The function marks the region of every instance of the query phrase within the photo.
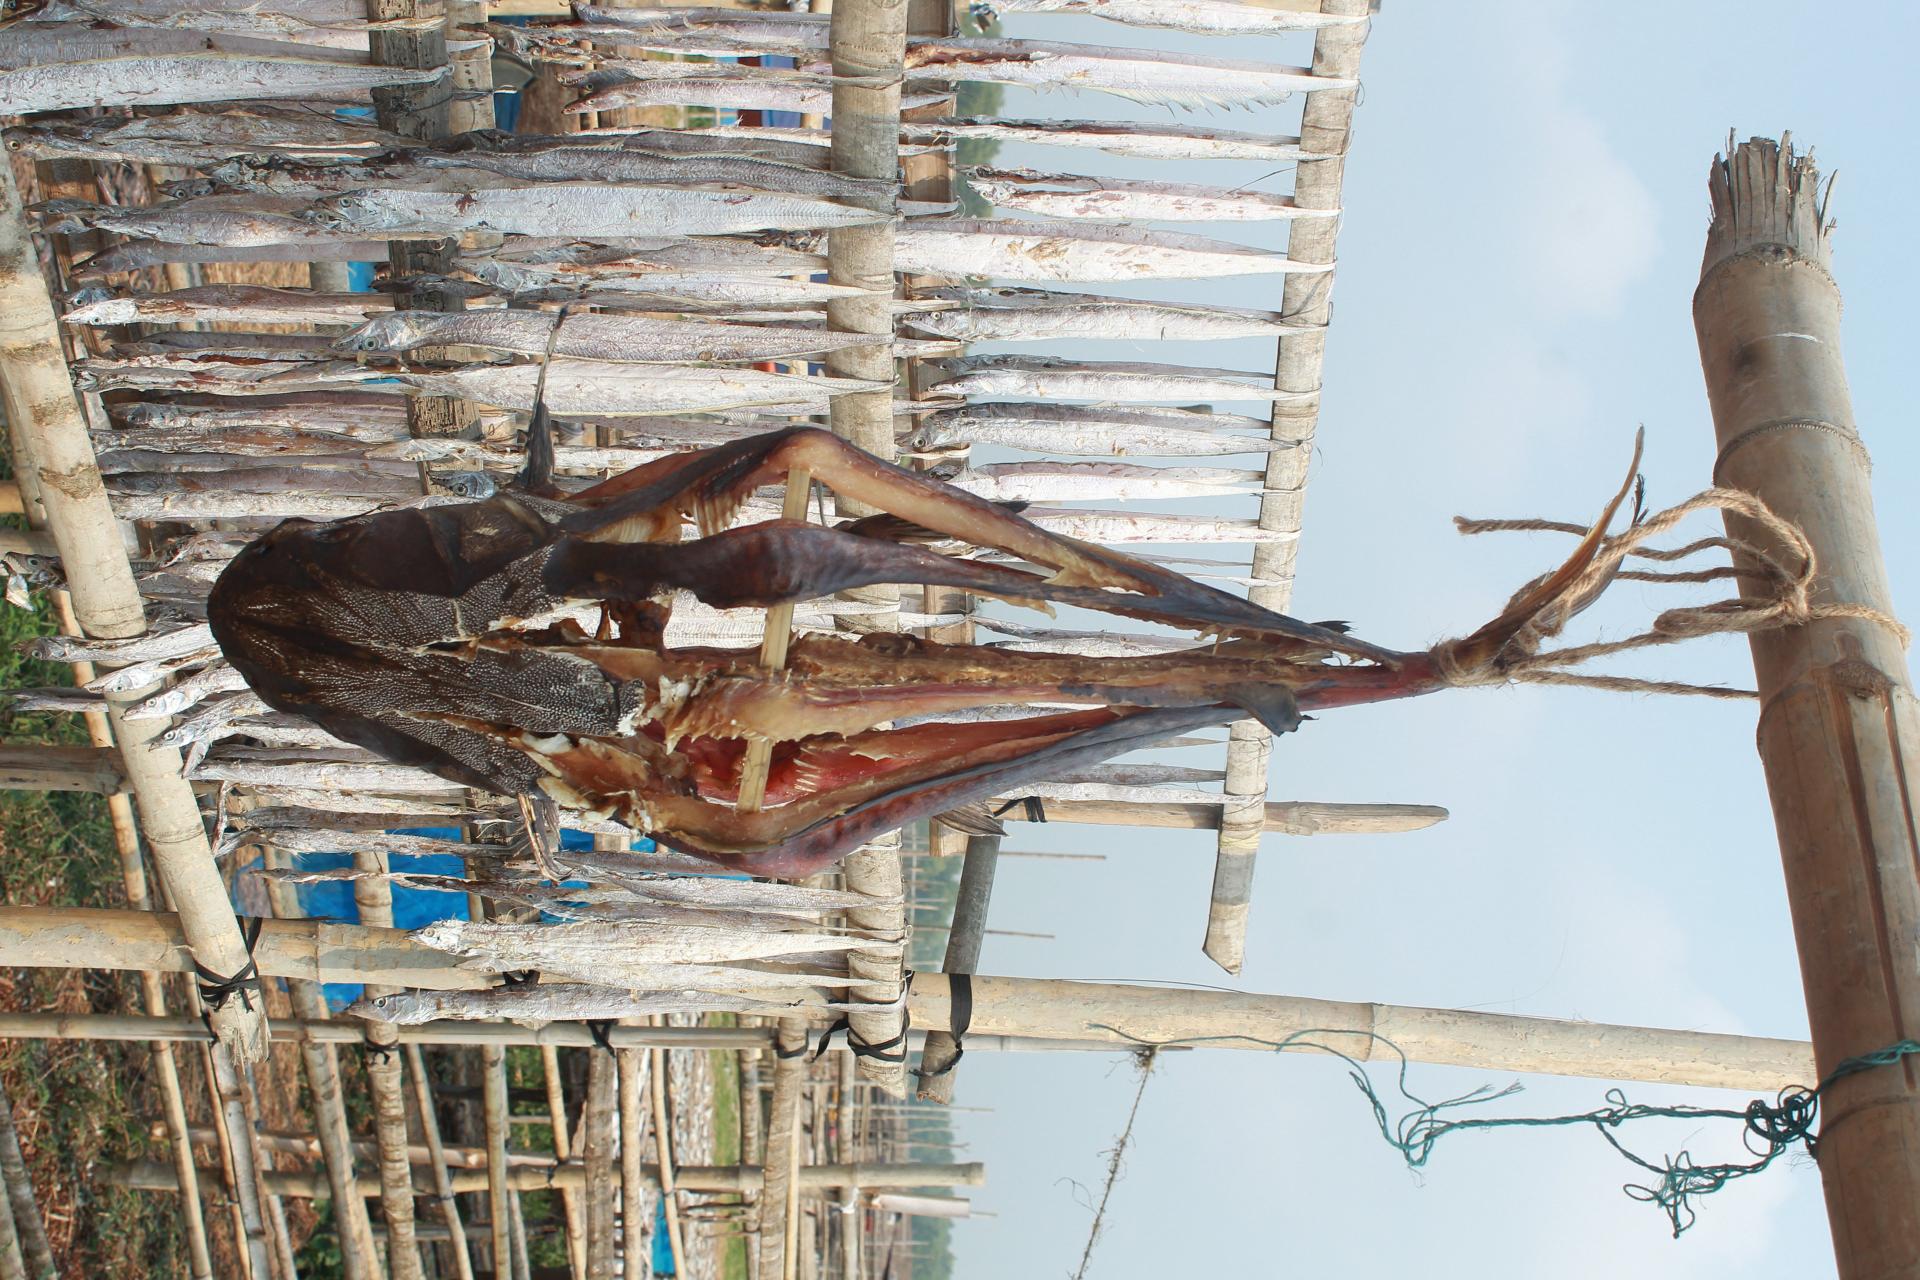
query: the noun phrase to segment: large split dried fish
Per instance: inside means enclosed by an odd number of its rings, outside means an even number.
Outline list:
[[[896,270],[951,279],[976,276],[1027,282],[1099,282],[1141,279],[1205,278],[1270,273],[1318,273],[1332,270],[1330,265],[1295,262],[1284,255],[1230,242],[1183,234],[1077,222],[954,219],[909,221],[896,229]]]
[[[1130,502],[1222,497],[1257,492],[1264,476],[1258,471],[1217,468],[1154,467],[1107,462],[1048,462],[990,464],[960,472],[948,481],[957,488],[994,501],[1045,502],[1080,501]]]
[[[368,315],[391,310],[391,302],[385,295],[362,293],[332,293],[236,284],[215,284],[155,294],[136,293],[75,296],[75,304],[62,317],[64,323],[91,326],[116,326],[136,323],[181,324],[205,322],[279,324],[352,325],[362,323]]]
[[[776,229],[812,229],[864,225],[888,220],[892,215],[820,198],[738,189],[654,186],[602,186],[589,183],[556,183],[534,187],[489,190],[463,194],[398,190],[364,190],[319,200],[305,218],[337,237],[370,235],[446,237],[472,231],[542,236],[637,237],[725,235]]]
[[[1126,25],[1222,35],[1260,35],[1303,30],[1315,30],[1365,21],[1364,16],[1350,16],[1265,7],[1228,0],[987,0],[986,7],[996,14],[1025,13],[1065,13],[1098,17]]]
[[[556,317],[536,311],[493,309],[449,313],[404,311],[377,317],[335,343],[340,350],[402,353],[422,347],[457,345],[535,355],[551,348],[556,355],[612,362],[650,364],[692,362],[769,361],[822,353],[851,346],[890,344],[891,336],[852,334],[792,325],[760,326],[646,316],[577,314],[556,323]]]
[[[1293,93],[1355,88],[1357,80],[1313,74],[1308,68],[1162,52],[1042,41],[963,37],[909,42],[905,65],[907,78],[953,82],[986,81],[1049,89],[1093,89],[1143,102],[1184,107],[1250,105],[1280,101]]]
[[[1256,221],[1338,217],[1338,209],[1303,209],[1290,197],[1238,188],[1040,172],[1035,170],[974,167],[960,170],[975,191],[992,206],[1056,218],[1078,218],[1119,221]]]
[[[902,138],[906,143],[930,146],[965,140],[1002,141],[1100,150],[1112,154],[1151,159],[1210,159],[1288,162],[1326,157],[1304,149],[1298,137],[1221,130],[1203,126],[1187,126],[1131,121],[1001,119],[992,117],[961,117],[923,121],[902,121]]]
[[[900,324],[918,332],[961,341],[1031,341],[1061,339],[1170,340],[1207,341],[1246,337],[1290,336],[1318,331],[1322,327],[1290,323],[1278,312],[1029,289],[944,287],[918,292],[913,301],[930,304],[926,309],[902,312]]]
[[[821,410],[835,394],[885,389],[886,384],[836,377],[802,377],[727,366],[697,367],[619,364],[558,358],[552,362],[544,390],[552,412],[643,416],[775,404],[805,403]],[[398,375],[406,384],[429,394],[450,395],[517,410],[532,410],[541,369],[530,364],[507,366],[471,365],[445,372],[411,372]]]
[[[1162,401],[1239,400],[1294,401],[1312,398],[1318,392],[1289,392],[1274,388],[1272,374],[1220,369],[1199,369],[1152,363],[1078,361],[1052,357],[997,355],[928,362],[924,367],[938,376],[929,385],[943,395],[1010,396],[1107,401]]]
[[[240,153],[268,153],[312,159],[360,154],[409,144],[405,138],[377,129],[369,119],[307,110],[256,108],[213,111],[182,110],[160,115],[129,118],[114,116],[24,126],[6,131],[8,147],[34,159],[78,158],[193,167],[215,164]]]
[[[987,403],[939,411],[921,419],[908,437],[909,448],[924,452],[976,445],[992,445],[1034,452],[1088,456],[1214,457],[1270,452],[1296,447],[1290,442],[1271,440],[1265,420],[1186,409],[1107,404],[1067,405],[1052,403]]]
[[[0,114],[18,115],[86,107],[176,104],[240,98],[330,100],[358,97],[375,87],[432,83],[447,76],[446,68],[418,70],[374,65],[341,51],[285,42],[154,28],[112,28],[101,30],[69,24],[22,24],[9,27],[0,43]]]

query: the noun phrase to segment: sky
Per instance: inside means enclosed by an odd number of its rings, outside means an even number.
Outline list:
[[[1825,22],[1812,5],[1386,1],[1367,47],[1348,178],[1322,409],[1292,613],[1350,619],[1367,639],[1408,649],[1472,629],[1570,546],[1548,534],[1459,539],[1455,513],[1589,519],[1615,488],[1643,424],[1650,503],[1662,507],[1709,485],[1714,447],[1689,309],[1707,229],[1707,166],[1728,138],[1792,132],[1838,178],[1834,269],[1847,303],[1843,334],[1857,418],[1869,449],[1897,611],[1920,617],[1920,507],[1898,500],[1920,481],[1920,441],[1903,428],[1908,301],[1920,291],[1908,233],[1919,192],[1903,163],[1913,112],[1905,97],[1920,8],[1881,0]],[[988,938],[981,973],[1217,985],[1229,989],[1804,1038],[1805,1008],[1749,704],[1520,687],[1470,690],[1326,715],[1276,746],[1272,798],[1444,804],[1451,820],[1422,833],[1265,840],[1243,974],[1230,979],[1199,954],[1214,852],[1211,834],[1019,825],[1008,847],[1104,852],[1104,863],[1002,859],[991,925],[1054,939]],[[1591,1130],[1507,1131],[1451,1137],[1416,1174],[1385,1144],[1341,1063],[1320,1057],[1201,1051],[1168,1056],[1152,1078],[1089,1277],[1310,1273],[1446,1277],[1815,1277],[1835,1274],[1816,1168],[1801,1156],[1701,1201],[1698,1226],[1675,1241],[1661,1212],[1621,1194],[1634,1172]],[[957,1135],[989,1170],[974,1203],[994,1215],[955,1225],[960,1275],[1071,1276],[1086,1243],[1090,1208],[1136,1083],[1123,1054],[977,1054],[961,1070]],[[1055,16],[1011,16],[1006,34],[1304,63],[1304,39],[1208,41]],[[1216,162],[1132,163],[1090,152],[1007,148],[998,163],[1287,190],[1288,176]],[[1742,685],[1752,677],[1744,641],[1718,640],[1647,654],[1615,670]],[[1060,354],[1270,369],[1271,342],[1058,348]],[[1621,583],[1581,635],[1627,635],[1663,607],[1709,596]],[[1602,1106],[1609,1083],[1530,1076],[1501,1114],[1552,1115]],[[1101,96],[1009,94],[1003,114],[1165,119],[1165,110]],[[1631,1136],[1647,1155],[1738,1156],[1737,1137],[1711,1125],[1665,1125]],[[1106,291],[1277,307],[1278,276]],[[1448,1097],[1511,1074],[1415,1066],[1414,1091]],[[1294,133],[1297,103],[1200,117],[1223,127]],[[1627,1085],[1634,1102],[1741,1106],[1748,1095]],[[1245,225],[1178,228],[1277,245],[1284,232]],[[1214,748],[1160,758],[1218,766]]]

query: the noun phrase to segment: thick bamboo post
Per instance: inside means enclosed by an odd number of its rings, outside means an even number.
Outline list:
[[[304,1039],[300,1047],[311,1098],[315,1130],[332,1193],[337,1231],[341,1242],[343,1274],[350,1280],[376,1280],[381,1272],[365,1204],[352,1191],[356,1177],[351,1129],[347,1117],[336,1049],[333,1045]],[[287,982],[292,1011],[303,1021],[321,1021],[331,1017],[320,985],[297,978]],[[296,889],[282,880],[266,880],[269,903],[278,918],[294,918],[300,916]],[[280,870],[287,865],[286,855],[269,845],[262,850],[266,867]]]
[[[1271,736],[1256,722],[1247,719],[1231,726],[1215,870],[1203,951],[1230,974],[1240,972],[1269,778]],[[1339,209],[1345,162],[1358,89],[1307,94],[1300,134],[1305,149],[1329,158],[1301,162],[1295,167],[1294,202],[1304,209]],[[1261,529],[1298,532],[1320,406],[1317,394],[1275,402],[1270,427],[1274,439],[1299,442],[1300,447],[1270,453],[1258,520]],[[1250,600],[1284,613],[1292,595],[1298,540],[1290,539],[1255,546]],[[1274,386],[1285,392],[1313,393],[1319,391],[1324,353],[1323,330],[1279,338]],[[1316,35],[1312,71],[1330,77],[1357,77],[1369,24],[1363,22],[1325,28]],[[1280,311],[1297,325],[1325,325],[1331,314],[1331,272],[1287,275]],[[1303,263],[1333,264],[1339,217],[1301,219],[1288,226],[1288,258]],[[1372,0],[1324,0],[1323,13],[1364,17]]]
[[[1761,701],[1758,746],[1772,799],[1819,1069],[1824,1076],[1846,1061],[1913,1037],[1920,1026],[1920,850],[1909,780],[1920,770],[1920,718],[1900,637],[1882,622],[1830,617],[1750,637]],[[1795,156],[1789,138],[1750,140],[1713,163],[1709,185],[1713,212],[1694,315],[1717,440],[1716,484],[1753,493],[1806,534],[1818,561],[1810,603],[1893,612],[1871,499],[1868,458],[1854,420],[1840,346],[1841,297],[1830,270],[1830,231],[1811,156]],[[1920,1070],[1911,1061],[1849,1075],[1822,1095],[1820,1163],[1841,1280],[1920,1275]],[[1729,534],[1777,554],[1781,550],[1748,522],[1728,517]]]
[[[563,1163],[571,1157],[571,1136],[568,1130],[565,1091],[557,1046],[542,1045],[543,1078],[556,1160]],[[571,1265],[576,1276],[586,1276],[588,1267],[586,1243],[588,1228],[586,1215],[578,1192],[568,1189],[561,1192],[566,1237]]]
[[[583,1111],[586,1232],[586,1280],[612,1280],[615,1273],[614,1262],[615,1185],[614,1176],[614,1144],[617,1071],[609,1051],[595,1050],[589,1054],[587,1089]]]
[[[466,1235],[448,1172],[447,1158],[434,1105],[431,1083],[427,1075],[423,1053],[419,1046],[410,1044],[405,1047],[408,1073],[413,1084],[415,1104],[426,1146],[433,1177],[434,1191],[453,1256],[457,1280],[473,1280],[472,1263]]]
[[[89,636],[114,639],[139,635],[146,627],[144,609],[69,378],[52,305],[40,274],[11,167],[0,166],[0,343],[0,388],[10,425],[31,460],[72,595],[75,616]],[[180,753],[157,742],[164,720],[124,720],[124,709],[153,690],[142,688],[108,696],[109,714],[156,868],[186,928],[195,960],[208,972],[224,976],[241,974],[248,962],[247,948],[213,858],[190,785],[182,778]],[[221,999],[211,1013],[215,1027],[232,1052],[247,1062],[264,1055],[268,1037],[257,982]]]
[[[942,970],[946,974],[971,974],[978,969],[1001,840],[998,836],[977,836],[968,838]],[[961,1046],[950,1032],[930,1033],[920,1060],[917,1094],[920,1099],[949,1104],[953,1098],[953,1075],[961,1055]]]
[[[4,1197],[0,1197],[0,1280],[28,1280],[28,1273],[21,1244],[10,1201]]]
[[[414,1208],[406,1152],[409,1142],[404,1074],[396,1028],[390,1023],[369,1022],[367,1028],[367,1059],[365,1064],[373,1106],[379,1177],[387,1190],[382,1199],[383,1217],[388,1230],[388,1269],[392,1280],[423,1280],[419,1248],[413,1240]],[[354,881],[353,892],[360,921],[367,926],[385,929],[393,928],[391,884],[383,875],[390,861],[384,853],[364,851],[353,854],[355,869],[368,874]],[[369,998],[398,993],[402,988],[369,982],[364,991]]]
[[[491,1265],[495,1277],[503,1276],[511,1268],[510,1216],[515,1208],[510,1189],[507,1150],[509,1130],[505,1047],[488,1046],[483,1049],[483,1107],[488,1160],[483,1185],[488,1194],[489,1222],[491,1233]]]
[[[664,1216],[668,1230],[670,1252],[677,1267],[688,1265],[681,1222],[673,1160],[673,1134],[669,1106],[670,1073],[667,1051],[656,1048],[649,1050],[651,1082],[649,1092],[658,1160],[657,1168]]]
[[[260,1168],[260,1155],[246,1108],[244,1080],[232,1056],[219,1044],[207,1045],[208,1081],[212,1092],[212,1116],[222,1138],[221,1147],[228,1176],[243,1254],[251,1280],[270,1280],[272,1269],[263,1201],[266,1194]]]
[[[57,1271],[29,1171],[26,1165],[14,1120],[10,1098],[0,1088],[0,1178],[4,1183],[12,1221],[24,1259],[26,1274],[34,1280],[55,1280]]]
[[[806,1028],[803,1021],[784,1018],[776,1027],[774,1063],[757,1228],[757,1275],[763,1280],[773,1280],[784,1275],[789,1231],[788,1188],[795,1148],[799,1142],[798,1106],[805,1075]]]
[[[651,1224],[644,1212],[646,1186],[642,1166],[642,1153],[648,1120],[644,1096],[650,1077],[649,1054],[635,1049],[617,1049],[618,1103],[621,1130],[620,1159],[620,1229],[622,1249],[621,1275],[636,1278],[651,1269],[647,1246]]]
[[[850,1163],[858,1158],[855,1136],[858,1088],[852,1055],[842,1055],[838,1063],[835,1105],[835,1148],[832,1158],[839,1163]],[[860,1211],[858,1193],[850,1188],[843,1190],[836,1217],[841,1231],[841,1280],[859,1280],[864,1236],[864,1214]],[[923,1047],[921,1060],[924,1067],[928,1060],[927,1049]]]

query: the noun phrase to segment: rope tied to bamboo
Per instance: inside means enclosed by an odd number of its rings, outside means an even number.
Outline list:
[[[1715,486],[1653,515],[1637,515],[1629,529],[1607,538],[1588,566],[1553,605],[1530,622],[1493,663],[1470,665],[1461,660],[1462,641],[1443,644],[1431,651],[1436,671],[1449,685],[1468,686],[1519,683],[1576,686],[1621,691],[1744,699],[1757,697],[1757,691],[1635,677],[1588,674],[1569,670],[1597,658],[1706,636],[1771,630],[1848,617],[1885,627],[1907,648],[1912,632],[1896,618],[1870,606],[1843,603],[1817,604],[1810,599],[1819,559],[1805,534],[1751,493]],[[1710,582],[1736,577],[1744,573],[1758,574],[1769,583],[1768,595],[1741,595],[1704,605],[1672,608],[1657,615],[1647,630],[1624,639],[1546,650],[1541,648],[1616,580],[1674,583]],[[1742,539],[1725,536],[1704,537],[1676,548],[1654,548],[1643,545],[1697,513],[1710,510],[1730,512],[1753,520],[1784,547],[1785,559]],[[1586,536],[1588,527],[1543,519],[1474,519],[1455,517],[1456,529],[1463,535],[1503,532],[1555,532]],[[1713,549],[1726,549],[1736,564],[1695,570],[1623,569],[1629,557],[1670,564]],[[1536,584],[1530,583],[1514,596],[1516,601]]]
[[[232,975],[222,975],[208,968],[197,960],[193,961],[199,997],[204,1007],[204,1015],[209,1015],[225,1006],[237,994],[243,1007],[251,1012],[255,1008],[252,991],[259,978],[254,949],[264,924],[264,917],[255,916],[247,918],[243,931],[243,939],[248,958],[245,964]],[[207,1020],[211,1031],[210,1015]]]

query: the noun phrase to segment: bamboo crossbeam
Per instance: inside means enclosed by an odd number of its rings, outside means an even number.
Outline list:
[[[373,1022],[367,1028],[368,1055],[365,1066],[372,1101],[379,1174],[388,1191],[382,1198],[383,1217],[388,1229],[388,1267],[392,1280],[424,1280],[419,1249],[413,1241],[414,1210],[405,1154],[409,1139],[404,1070],[392,1024]],[[364,851],[353,854],[354,868],[363,873],[352,885],[359,921],[372,928],[393,927],[392,884],[383,876],[389,865],[388,855],[379,851]],[[400,992],[400,988],[378,981],[366,984],[365,996],[371,999]]]
[[[85,792],[106,795],[120,791],[124,784],[118,753],[111,748],[34,744],[15,746],[0,746],[0,790],[57,791]]]
[[[977,1162],[895,1164],[864,1162],[805,1166],[800,1172],[800,1189],[815,1194],[850,1186],[860,1189],[927,1189],[986,1185],[985,1165]],[[682,1189],[710,1194],[740,1194],[761,1190],[761,1170],[751,1166],[690,1166],[676,1171]],[[585,1169],[577,1163],[566,1166],[516,1165],[508,1171],[509,1188],[518,1192],[585,1186]],[[107,1184],[148,1191],[176,1190],[174,1170],[159,1162],[140,1162],[103,1168],[102,1177]],[[328,1195],[326,1179],[315,1171],[277,1171],[266,1174],[266,1186],[272,1194],[298,1198]],[[487,1180],[482,1170],[456,1170],[451,1176],[457,1194],[485,1190]],[[362,1177],[357,1186],[362,1197],[378,1197],[378,1180]],[[644,1165],[645,1176],[657,1183],[657,1167]],[[423,1181],[420,1193],[429,1193]]]
[[[1402,804],[1349,804],[1295,801],[1266,803],[1263,832],[1300,836],[1340,834],[1381,834],[1420,830],[1448,819],[1448,810],[1438,806]],[[1219,830],[1224,805],[1211,803],[1173,804],[1140,804],[1103,800],[1048,800],[1043,804],[1047,821],[1150,828]],[[1004,821],[1024,821],[1028,815],[1020,805],[999,816]]]
[[[1332,276],[1331,271],[1286,275],[1280,310],[1289,322],[1312,328],[1277,340],[1275,389],[1300,395],[1277,399],[1271,414],[1272,438],[1298,444],[1269,455],[1258,520],[1259,529],[1279,535],[1298,534],[1319,412],[1321,385]],[[1238,973],[1242,965],[1256,859],[1262,834],[1261,807],[1268,792],[1271,737],[1259,723],[1247,719],[1231,726],[1224,793],[1230,798],[1221,819],[1203,952],[1229,973]],[[1299,162],[1294,171],[1294,202],[1301,209],[1339,210],[1357,89],[1311,93],[1304,104],[1300,137],[1305,150],[1328,158]],[[1256,544],[1249,600],[1283,613],[1291,600],[1298,546],[1297,537]],[[1370,23],[1360,22],[1325,28],[1315,36],[1313,74],[1356,79]],[[1332,265],[1340,219],[1329,217],[1299,220],[1289,227],[1287,256],[1296,262]],[[1324,0],[1322,12],[1364,18],[1372,0]]]

